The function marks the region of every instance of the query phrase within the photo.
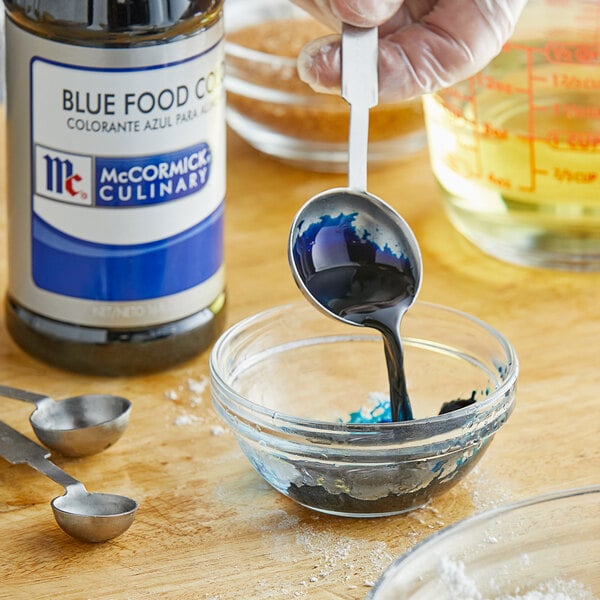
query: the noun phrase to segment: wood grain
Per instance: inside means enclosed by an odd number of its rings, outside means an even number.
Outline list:
[[[600,384],[600,274],[558,273],[512,266],[485,256],[456,233],[444,217],[425,151],[409,159],[370,174],[370,190],[395,206],[412,225],[424,251],[424,282],[420,298],[456,307],[484,319],[504,333],[516,347],[521,363],[517,408],[477,468],[464,482],[425,508],[408,515],[370,520],[333,518],[308,511],[269,488],[244,459],[231,433],[223,428],[211,405],[209,390],[193,394],[187,380],[206,381],[208,354],[167,372],[143,377],[98,379],[61,372],[37,362],[17,349],[0,323],[0,382],[61,397],[88,392],[124,394],[134,402],[131,425],[120,442],[101,455],[82,459],[55,458],[57,463],[85,482],[89,490],[121,493],[137,499],[141,506],[135,523],[125,535],[101,546],[75,542],[56,527],[48,502],[62,490],[26,467],[0,463],[0,598],[122,599],[251,599],[282,598],[361,599],[392,559],[433,532],[475,512],[516,499],[548,491],[597,483],[600,478],[598,405]],[[345,182],[342,176],[307,173],[262,157],[235,136],[229,135],[226,252],[230,323],[276,304],[301,299],[287,268],[286,251],[288,228],[295,210],[314,193]],[[1,400],[1,418],[32,437],[27,418],[31,408],[15,401]],[[5,185],[2,177],[1,244],[5,247]],[[5,289],[7,261],[1,260],[0,282]]]

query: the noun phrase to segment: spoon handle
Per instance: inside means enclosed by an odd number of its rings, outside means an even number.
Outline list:
[[[12,464],[26,464],[48,477],[66,489],[71,486],[83,487],[81,483],[69,475],[49,460],[50,452],[46,449],[31,440],[4,422],[0,420],[0,455],[5,459]]]
[[[49,400],[48,396],[27,391],[7,386],[0,385],[0,396],[32,403],[36,405],[45,400]]]
[[[348,185],[350,189],[365,192],[367,187],[368,138],[369,128],[369,109],[378,104],[378,28],[360,28],[344,23],[342,31],[342,47],[341,51],[342,73],[341,85],[343,98],[350,106],[350,119],[348,149]]]

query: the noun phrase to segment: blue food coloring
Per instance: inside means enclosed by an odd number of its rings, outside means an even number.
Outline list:
[[[343,319],[379,330],[383,337],[390,390],[391,414],[394,421],[411,420],[413,416],[407,391],[403,365],[403,356],[399,330],[400,319],[412,302],[416,293],[417,281],[406,256],[401,252],[396,252],[386,243],[382,246],[375,242],[376,233],[357,229],[356,223],[358,212],[347,214],[341,213],[337,216],[323,215],[318,222],[312,223],[305,228],[302,222],[299,227],[301,233],[296,237],[292,250],[292,256],[298,271],[311,295],[322,305]]]
[[[370,407],[362,407],[350,414],[347,423],[364,424],[375,424],[392,422],[392,414],[391,403],[388,397],[379,393],[369,393]]]
[[[392,422],[392,412],[391,403],[388,397],[384,394],[377,392],[369,393],[368,406],[362,406],[357,410],[349,413],[349,417],[345,420],[339,419],[343,422],[351,424],[375,424],[388,423]],[[477,392],[473,389],[469,398],[457,398],[443,403],[438,413],[439,416],[469,406],[477,401]],[[481,394],[485,396],[489,395],[489,388]]]

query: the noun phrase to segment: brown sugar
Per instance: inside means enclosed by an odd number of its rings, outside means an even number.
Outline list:
[[[228,53],[228,76],[246,81],[248,91],[245,96],[230,90],[227,95],[228,104],[233,110],[279,134],[301,139],[327,143],[346,143],[348,136],[349,107],[343,99],[336,95],[317,93],[298,78],[295,61],[302,47],[311,40],[332,33],[326,26],[311,18],[272,20],[244,27],[228,34],[227,40],[239,48],[231,47]],[[382,142],[408,135],[423,129],[423,114],[420,100],[399,103],[381,104],[370,111],[370,142]],[[242,56],[239,46],[253,51]]]
[[[266,21],[259,24],[241,28],[228,34],[227,39],[241,46],[271,55],[291,58],[295,59],[306,44],[314,39],[333,33],[329,28],[315,19],[306,17],[299,19],[290,18]]]

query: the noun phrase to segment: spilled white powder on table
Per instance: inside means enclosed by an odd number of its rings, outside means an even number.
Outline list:
[[[320,598],[326,595],[325,589],[329,589],[333,586],[347,594],[339,597],[363,598],[366,594],[366,589],[372,587],[393,558],[385,542],[357,539],[339,534],[335,527],[323,523],[324,528],[304,522],[300,517],[280,509],[256,512],[256,504],[251,525],[269,534],[264,537],[269,558],[275,563],[290,563],[303,566],[297,569],[297,579],[282,580],[275,577],[271,579],[264,578],[258,581],[260,591],[254,591],[251,597],[260,600],[268,598]],[[312,515],[312,520],[321,522],[320,515]]]
[[[503,480],[496,478],[478,465],[474,468],[466,479],[460,484],[470,492],[473,503],[479,511],[489,510],[507,504],[513,500],[516,494],[509,480]]]
[[[177,407],[178,413],[172,420],[172,424],[176,426],[188,426],[206,422],[205,418],[193,412],[196,409],[203,403],[203,396],[206,392],[209,386],[209,379],[206,375],[201,375],[197,378],[188,377],[184,383],[179,385],[175,388],[168,390],[164,393],[165,397]],[[212,425],[210,428],[210,434],[214,436],[219,436],[227,432],[221,425]]]
[[[313,584],[327,578],[333,578],[337,581],[346,583],[349,589],[355,589],[359,587],[373,587],[376,580],[393,559],[384,542],[367,542],[363,540],[359,541],[347,537],[333,535],[329,532],[318,530],[306,525],[299,528],[296,534],[296,544],[315,561],[314,574],[310,576],[309,581]]]
[[[187,386],[189,391],[196,395],[201,395],[205,392],[209,382],[207,376],[201,376],[200,380],[197,380],[190,378],[187,381]]]
[[[231,510],[228,527],[232,530],[257,530],[263,534],[258,545],[270,567],[269,572],[261,573],[249,583],[247,597],[256,600],[307,598],[317,600],[324,598],[362,599],[398,554],[431,533],[430,525],[443,526],[442,512],[433,505],[427,505],[396,520],[389,519],[389,528],[399,527],[398,532],[387,541],[344,534],[337,522],[317,513],[290,511],[278,507],[278,498],[267,483],[250,471],[245,475],[224,481],[214,489],[216,499]],[[290,569],[283,565],[294,565],[295,576],[289,576]],[[238,454],[228,460],[238,460]],[[222,600],[234,600],[228,597]]]
[[[165,394],[166,398],[172,401],[175,401],[179,399],[179,395],[176,390],[168,390]]]
[[[406,517],[415,520],[420,525],[432,530],[444,527],[445,523],[440,517],[440,511],[431,505],[427,504],[418,509],[409,512],[405,514]],[[433,519],[428,518],[433,514]]]
[[[178,426],[182,426],[191,425],[199,421],[199,419],[196,415],[184,413],[177,416],[173,421],[174,425]]]

